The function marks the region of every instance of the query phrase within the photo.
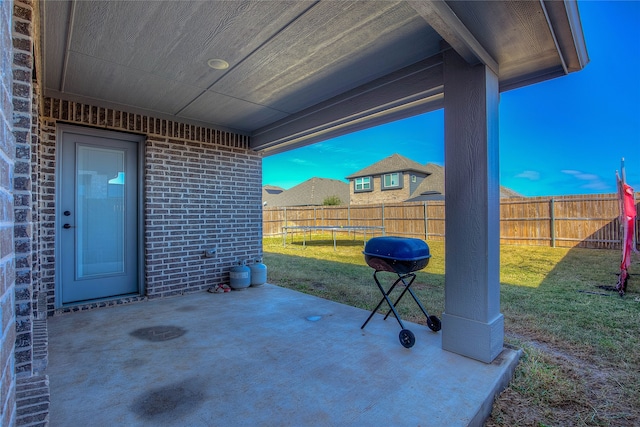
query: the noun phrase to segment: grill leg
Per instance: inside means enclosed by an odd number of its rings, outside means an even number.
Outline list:
[[[435,332],[441,330],[441,321],[434,315],[430,316],[417,297],[411,289],[407,288],[407,289],[425,316],[426,318],[427,324],[430,329]]]
[[[424,307],[419,300],[415,294],[412,289],[408,288],[407,289],[423,313],[428,319],[429,315]]]
[[[399,315],[396,310],[394,305],[391,301],[388,296],[402,279],[402,277],[396,280],[387,292],[385,292],[377,277],[377,270],[374,273],[374,279],[376,284],[380,290],[383,295],[383,297],[378,304],[372,311],[367,319],[361,327],[361,329],[365,329],[364,328],[383,303],[386,301],[401,327],[402,329],[406,329],[405,328],[401,320]],[[389,313],[384,318],[388,317]]]
[[[396,307],[407,291],[408,291],[425,316],[426,318],[427,324],[430,329],[436,332],[441,329],[441,324],[439,319],[435,316],[430,316],[427,311],[421,303],[411,288],[411,286],[416,277],[416,274],[411,273],[400,277],[398,281],[402,280],[402,281],[405,286],[405,288],[397,299],[394,305]],[[404,279],[410,276],[412,276],[408,284],[406,283]],[[391,311],[386,313],[385,320],[390,315]],[[393,314],[397,315],[396,310]]]
[[[405,288],[399,296],[393,305],[395,307],[401,300],[407,291],[413,292],[410,289],[411,284],[412,284],[416,277],[416,275],[412,273],[409,274],[401,275],[400,275],[396,282],[396,284],[400,282],[402,282],[405,287]],[[389,311],[388,311],[384,319],[385,321],[390,314],[391,314],[391,310]],[[411,277],[411,279],[408,284],[404,280],[409,277]],[[395,311],[394,310],[394,315],[395,313],[397,318],[397,315]]]

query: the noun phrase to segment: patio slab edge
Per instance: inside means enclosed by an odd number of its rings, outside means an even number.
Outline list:
[[[468,427],[482,427],[491,414],[495,399],[501,392],[505,390],[511,381],[519,361],[523,354],[523,350],[509,347],[505,347],[501,353],[492,364],[500,364],[504,367],[501,375],[494,383],[490,392],[487,396],[485,400],[478,409],[475,415],[468,424]]]

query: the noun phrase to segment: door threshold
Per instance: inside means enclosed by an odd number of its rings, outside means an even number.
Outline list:
[[[114,297],[105,298],[93,300],[76,302],[63,305],[55,310],[55,314],[63,314],[84,311],[101,308],[112,307],[134,303],[140,302],[148,300],[148,297],[140,294],[131,294],[127,295],[121,295]]]

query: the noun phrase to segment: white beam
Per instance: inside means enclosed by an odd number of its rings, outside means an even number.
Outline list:
[[[445,311],[442,317],[443,349],[489,363],[503,350],[504,320],[499,310],[500,298],[499,269],[499,214],[500,204],[498,125],[499,88],[497,75],[486,66],[481,64],[473,66],[454,51],[450,50],[444,53],[445,119],[445,214],[447,219],[445,227],[446,242],[445,267]]]
[[[484,64],[488,67],[497,75],[499,74],[499,67],[497,61],[488,53],[484,47],[444,1],[440,0],[434,1],[409,1],[409,3],[424,20],[460,55],[470,64],[474,65],[480,63]]]

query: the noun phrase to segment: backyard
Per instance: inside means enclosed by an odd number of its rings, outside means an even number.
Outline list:
[[[553,248],[528,246],[501,246],[501,310],[505,318],[505,345],[522,348],[524,352],[510,385],[496,400],[486,426],[640,426],[640,283],[632,274],[640,267],[639,256],[634,258],[626,295],[622,299],[617,293],[600,287],[615,285],[620,259],[618,250]],[[369,310],[373,309],[380,299],[380,293],[373,281],[372,270],[364,261],[362,239],[338,239],[335,252],[331,235],[313,235],[303,248],[301,240],[283,246],[281,237],[264,238],[264,257],[270,283]],[[444,242],[429,242],[432,257],[428,266],[418,274],[413,288],[430,314],[440,316],[444,308]],[[399,305],[401,318],[426,325],[423,314],[409,297]]]

